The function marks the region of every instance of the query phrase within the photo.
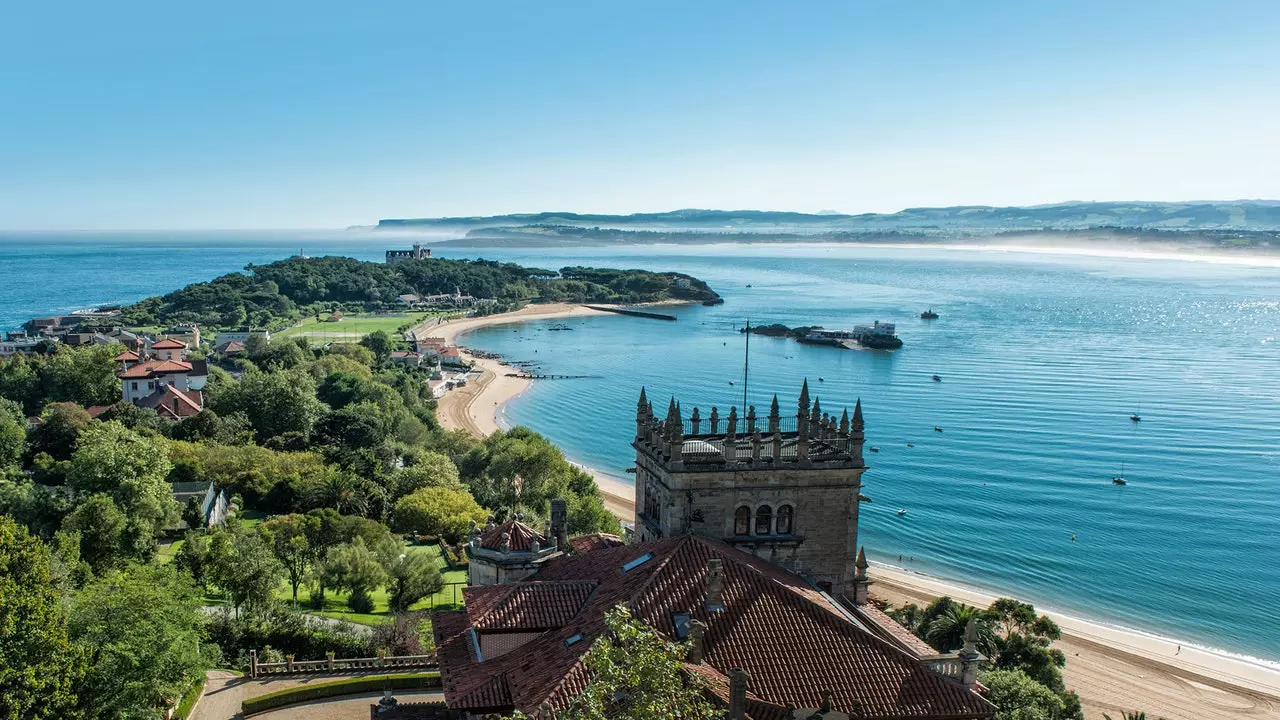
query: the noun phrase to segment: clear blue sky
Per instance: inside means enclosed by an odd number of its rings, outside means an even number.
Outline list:
[[[630,212],[692,207],[872,211],[927,205],[1044,203],[1075,199],[1212,199],[1280,197],[1280,1],[1177,2],[895,1],[467,2],[237,2],[42,2],[8,2],[0,12],[0,229],[63,229],[337,227],[399,217],[556,210]]]

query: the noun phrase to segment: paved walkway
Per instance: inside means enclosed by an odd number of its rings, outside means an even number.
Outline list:
[[[209,671],[205,691],[189,720],[231,720],[240,717],[241,704],[244,700],[280,690],[346,678],[386,674],[382,672],[341,673],[302,677],[259,679],[253,680],[223,671]],[[362,695],[317,702],[273,711],[253,716],[267,720],[358,720],[367,716],[369,704],[381,696],[381,691]],[[399,699],[420,702],[444,701],[442,694],[434,691],[398,691],[395,696]]]

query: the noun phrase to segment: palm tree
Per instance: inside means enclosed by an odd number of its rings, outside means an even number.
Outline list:
[[[924,628],[924,639],[940,652],[949,652],[959,649],[964,643],[965,629],[970,621],[974,621],[979,637],[978,643],[980,650],[989,653],[992,644],[992,633],[985,621],[984,612],[975,607],[959,603],[952,603],[947,607]]]

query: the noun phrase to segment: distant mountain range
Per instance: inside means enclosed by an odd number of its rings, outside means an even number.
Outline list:
[[[1170,230],[1280,230],[1280,201],[1252,200],[1221,202],[1073,202],[1027,207],[960,206],[939,208],[910,208],[893,214],[841,214],[825,211],[819,214],[749,210],[737,211],[690,209],[625,215],[548,212],[480,217],[459,217],[380,220],[379,230],[450,230],[471,232],[475,230],[540,226],[625,229],[718,231],[727,233],[792,231],[801,233],[854,231],[871,232],[897,231],[915,234],[956,233],[978,235],[1021,230],[1079,230],[1099,228]]]

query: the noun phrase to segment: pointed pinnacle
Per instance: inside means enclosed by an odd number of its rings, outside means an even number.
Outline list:
[[[869,566],[865,556],[865,551],[863,547],[860,546],[856,561],[856,568],[860,570],[865,570]]]
[[[821,417],[821,413],[820,402],[818,398],[815,397],[810,417],[816,419]]]
[[[770,408],[770,416],[777,416],[779,412],[779,406],[778,399],[776,393],[774,393]]]
[[[805,378],[803,382],[798,404],[803,411],[807,411],[809,406],[809,392],[807,382],[807,378]]]
[[[858,398],[856,402],[853,417],[853,425],[860,425],[863,423],[863,419],[860,398]]]
[[[642,386],[638,401],[637,407],[642,410],[646,407],[648,403],[647,399],[646,390],[644,386]]]

